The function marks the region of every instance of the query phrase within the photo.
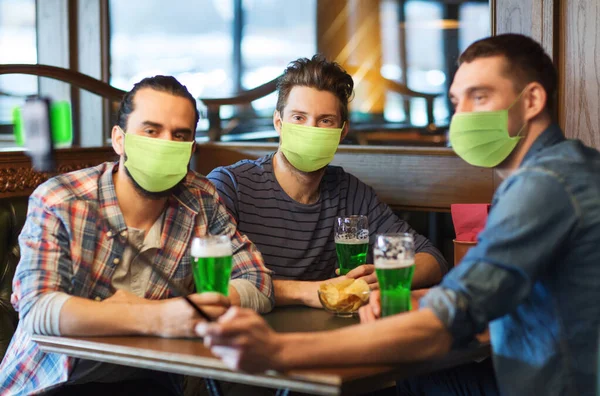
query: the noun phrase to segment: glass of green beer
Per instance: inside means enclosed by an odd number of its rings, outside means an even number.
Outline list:
[[[376,241],[374,247],[374,262],[376,273],[380,288],[382,317],[388,316],[411,310],[411,286],[415,265],[414,257],[415,253],[414,240],[412,235],[407,233],[401,234],[387,234],[377,235]]]
[[[225,235],[209,235],[202,237],[197,237],[193,239],[191,249],[193,274],[197,292],[217,292],[227,296],[229,281],[232,269],[232,250],[231,241],[229,237]]]
[[[345,275],[350,271],[355,268],[366,263],[366,258],[369,245],[369,232],[367,216],[357,215],[356,216],[340,217],[336,217],[335,230],[335,238],[336,250],[340,272],[340,275]]]

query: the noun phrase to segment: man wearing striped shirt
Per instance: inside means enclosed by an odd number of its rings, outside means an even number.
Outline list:
[[[334,222],[337,216],[367,215],[372,243],[376,233],[407,232],[414,234],[417,253],[413,287],[420,288],[437,284],[448,270],[448,264],[438,250],[424,237],[416,233],[408,224],[397,217],[386,204],[379,201],[373,189],[339,167],[329,165],[338,146],[348,132],[348,102],[353,90],[353,79],[337,64],[317,55],[310,59],[298,59],[289,65],[278,85],[279,97],[273,119],[274,126],[280,135],[280,145],[277,152],[256,160],[244,160],[230,166],[215,169],[207,176],[217,188],[228,209],[237,222],[239,231],[247,235],[259,248],[269,269],[273,271],[276,306],[297,304],[320,307],[316,291],[322,282],[335,277],[337,262],[334,237]],[[346,275],[352,278],[363,278],[373,288],[378,287],[373,265],[369,264],[358,267]]]
[[[216,317],[230,304],[246,306],[262,312],[270,310],[273,303],[271,278],[256,247],[239,232],[211,182],[187,168],[194,148],[194,137],[198,116],[195,99],[174,77],[156,76],[141,81],[123,98],[117,122],[112,131],[112,145],[121,160],[61,175],[42,184],[30,197],[27,219],[19,239],[21,258],[16,270],[11,300],[20,317],[20,322],[0,368],[0,395],[24,395],[55,391],[60,395],[99,394],[140,394],[149,395],[182,394],[180,376],[70,358],[65,355],[43,352],[31,338],[33,334],[85,336],[140,334],[173,337],[193,336],[195,325],[202,320],[181,297],[175,297],[167,284],[153,269],[157,268],[209,314]],[[233,249],[233,269],[228,298],[214,293],[194,294],[190,260],[190,240],[192,235],[223,234],[231,237]],[[152,269],[142,259],[141,255],[154,264]],[[128,243],[137,246],[137,253]]]

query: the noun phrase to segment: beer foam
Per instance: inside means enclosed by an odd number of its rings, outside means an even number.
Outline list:
[[[406,268],[414,265],[414,259],[407,260],[397,259],[388,259],[379,257],[381,258],[375,258],[374,263],[376,268],[385,269],[395,269]]]
[[[369,242],[369,239],[348,238],[347,238],[336,238],[334,243],[343,244],[353,245],[356,244],[364,244]]]
[[[194,239],[192,242],[191,251],[191,255],[194,257],[224,257],[232,255],[232,248],[230,243],[215,244],[209,245],[202,245],[198,239]]]

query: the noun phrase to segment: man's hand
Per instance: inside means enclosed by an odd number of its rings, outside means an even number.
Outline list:
[[[359,312],[361,323],[367,323],[375,321],[381,317],[381,300],[380,291],[372,291],[370,295],[369,304],[364,306],[359,309]],[[411,293],[411,300],[412,310],[417,310],[419,306],[419,302],[422,297],[426,295],[429,289],[420,289],[418,290],[413,290]]]
[[[375,290],[370,293],[369,303],[359,309],[359,314],[361,323],[367,323],[375,321],[380,318],[381,314],[381,309],[380,294],[379,290]]]
[[[156,327],[154,327],[152,333],[162,337],[195,337],[195,328],[198,323],[205,322],[187,302],[182,298],[172,298],[174,299],[154,301],[154,303],[160,304],[158,322]],[[228,298],[219,293],[203,293],[190,295],[189,298],[214,320],[224,314],[231,304]]]
[[[369,286],[371,290],[378,290],[379,286],[375,271],[375,268],[373,264],[366,264],[358,267],[352,270],[346,274],[346,278],[359,279],[363,279]]]
[[[281,370],[280,355],[282,347],[280,336],[271,329],[261,316],[252,310],[232,307],[214,323],[201,323],[196,326],[196,334],[204,338],[204,344],[213,354],[221,359],[230,369],[251,372],[263,372],[269,369]]]

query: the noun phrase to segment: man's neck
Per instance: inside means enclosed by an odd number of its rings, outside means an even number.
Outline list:
[[[538,137],[551,125],[551,121],[548,117],[544,117],[539,120],[532,120],[527,134],[518,144],[514,151],[510,154],[508,158],[495,168],[497,173],[501,179],[506,179],[519,168],[525,157]]]
[[[319,197],[319,189],[320,183],[324,174],[324,168],[318,171],[307,173],[299,171],[291,165],[279,150],[273,157],[273,168],[275,177],[284,191],[289,197],[298,202],[304,204],[312,204],[318,201]]]
[[[118,203],[124,218],[125,224],[129,227],[143,230],[147,232],[159,217],[164,210],[167,198],[159,199],[155,200],[145,197],[138,192],[125,172],[123,165],[121,163],[117,172],[113,174],[113,180]]]

